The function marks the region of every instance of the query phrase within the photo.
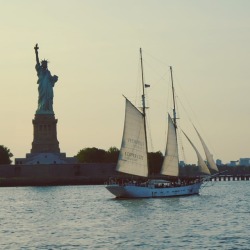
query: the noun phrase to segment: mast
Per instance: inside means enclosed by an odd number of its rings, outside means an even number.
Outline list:
[[[146,150],[148,154],[148,148],[147,137],[146,122],[146,114],[145,99],[145,92],[144,77],[143,67],[142,54],[142,50],[140,47],[140,60],[141,64],[142,82],[142,88],[143,92],[142,97],[142,107],[143,111],[144,123],[145,135],[146,141],[145,139],[146,145]]]
[[[173,118],[175,129],[177,128],[177,124],[176,120],[177,120],[176,114],[175,99],[174,88],[173,81],[172,66],[170,66],[171,79],[172,87],[173,102],[174,107],[173,110]]]
[[[176,137],[177,151],[177,156],[178,166],[179,164],[179,159],[178,148],[177,133],[177,123],[176,108],[175,96],[175,92],[174,88],[173,79],[172,66],[170,66],[171,79],[172,87],[173,103],[174,106],[173,111],[173,120],[175,132]],[[178,176],[179,174],[179,166],[178,168]]]
[[[168,114],[168,127],[167,140],[165,153],[164,160],[162,165],[161,174],[164,175],[168,176],[177,177],[179,176],[179,157],[178,153],[177,132],[176,116],[175,99],[173,82],[172,67],[170,66],[172,84],[173,100],[174,105],[173,114],[173,118],[171,117],[169,113]]]

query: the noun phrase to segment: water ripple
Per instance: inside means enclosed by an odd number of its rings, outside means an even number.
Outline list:
[[[250,249],[250,241],[248,236],[250,228],[249,220],[250,204],[250,182],[218,182],[203,189],[201,194],[196,196],[159,199],[117,200],[102,186],[77,186],[55,187],[34,187],[0,188],[1,197],[0,216],[0,249],[95,249],[210,249]]]

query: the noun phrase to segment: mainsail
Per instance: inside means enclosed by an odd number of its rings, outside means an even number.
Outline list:
[[[191,145],[195,151],[198,159],[198,165],[200,172],[200,173],[210,175],[210,172],[206,164],[202,158],[196,147],[194,145],[185,133],[182,131],[183,133],[186,137]]]
[[[117,165],[117,171],[135,175],[147,177],[148,175],[148,165],[146,143],[146,136],[144,124],[144,115],[126,98],[126,103],[125,118],[123,136],[119,157]]]
[[[194,127],[202,144],[203,148],[205,152],[206,157],[208,165],[209,168],[217,172],[219,171],[214,160],[212,155],[208,149],[208,148],[205,143],[204,141],[195,127],[194,125]]]
[[[163,175],[174,176],[178,176],[179,174],[179,167],[178,150],[177,139],[176,130],[172,119],[168,113],[168,126],[167,143],[166,148],[165,155],[161,171],[162,176]]]

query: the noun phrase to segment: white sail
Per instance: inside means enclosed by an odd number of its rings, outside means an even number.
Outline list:
[[[194,145],[185,133],[182,131],[183,133],[186,137],[191,145],[195,151],[198,159],[198,165],[200,173],[205,174],[211,175],[210,174],[210,172],[206,164],[202,158],[196,147]]]
[[[167,142],[165,154],[163,163],[161,171],[162,176],[163,175],[174,176],[178,176],[179,174],[179,165],[178,152],[177,137],[175,127],[172,119],[169,114],[168,117],[168,127]]]
[[[202,144],[206,157],[208,165],[209,168],[217,172],[219,171],[214,160],[212,155],[209,150],[204,141],[195,127],[194,125],[194,127]]]
[[[126,99],[126,104],[125,119],[123,135],[122,143],[118,161],[117,166],[117,171],[135,175],[147,177],[148,175],[148,165],[146,143],[146,137],[144,123],[144,116],[130,101]]]

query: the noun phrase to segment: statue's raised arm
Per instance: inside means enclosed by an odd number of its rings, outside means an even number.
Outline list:
[[[36,63],[39,64],[40,64],[39,60],[38,51],[39,48],[37,43],[35,47],[34,46],[36,57]]]

